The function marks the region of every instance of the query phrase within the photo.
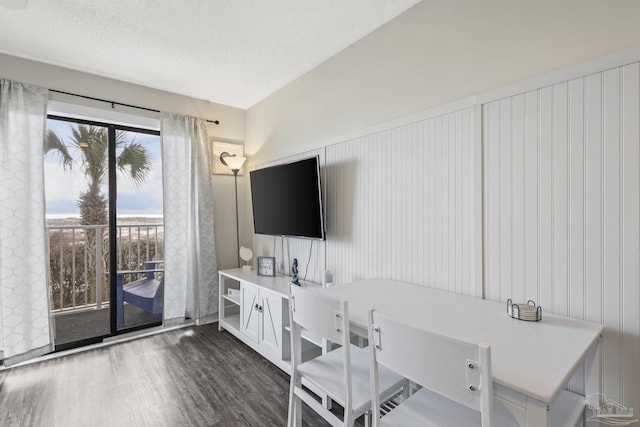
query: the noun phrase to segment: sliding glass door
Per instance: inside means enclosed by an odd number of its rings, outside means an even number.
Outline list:
[[[142,327],[152,324],[159,324],[162,320],[164,282],[163,277],[164,243],[161,149],[159,135],[146,133],[129,129],[116,132],[115,158],[116,162],[116,200],[115,219],[116,264],[118,268],[116,280],[116,326],[118,330]]]
[[[159,262],[150,273],[146,261],[161,261],[163,250],[162,193],[159,132],[70,118],[49,116],[45,141],[45,182],[49,263],[50,306],[55,327],[56,350],[96,342],[122,331],[161,323],[161,308],[150,311],[138,299],[126,297],[137,280],[148,276],[153,280],[162,280],[162,266]]]

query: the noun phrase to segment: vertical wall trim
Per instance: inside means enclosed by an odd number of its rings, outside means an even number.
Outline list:
[[[483,110],[481,105],[477,104],[473,107],[471,129],[472,129],[471,148],[473,165],[471,174],[472,200],[473,211],[472,219],[473,223],[471,237],[471,243],[470,247],[473,248],[472,267],[474,288],[473,295],[477,297],[485,298],[485,279],[484,274],[485,270],[484,225],[484,202],[485,198],[484,181],[484,167],[483,154],[484,150],[483,133]]]
[[[555,303],[556,299],[555,294],[557,286],[555,279],[556,257],[555,245],[553,243],[555,239],[556,229],[556,222],[553,220],[556,209],[555,202],[555,198],[551,194],[550,201],[550,237],[551,241],[550,248],[551,252],[550,267],[550,299],[552,310],[556,312]],[[556,191],[556,183],[555,170],[554,166],[556,162],[556,136],[554,131],[555,127],[555,118],[553,112],[556,108],[553,88],[550,88],[550,100],[551,106],[549,135],[551,140],[550,143],[550,166],[551,170],[550,179],[550,188],[553,195]]]

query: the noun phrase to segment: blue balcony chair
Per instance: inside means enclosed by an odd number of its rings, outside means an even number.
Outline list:
[[[155,314],[162,314],[163,310],[164,278],[164,274],[160,280],[156,279],[156,273],[164,273],[164,268],[157,268],[159,264],[163,264],[163,261],[146,261],[144,270],[122,270],[117,272],[117,326],[120,327],[124,326],[124,302],[134,305],[145,311]],[[145,273],[145,278],[140,279],[124,284],[124,276]]]

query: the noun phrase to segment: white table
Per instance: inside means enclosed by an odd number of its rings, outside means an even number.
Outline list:
[[[484,342],[491,345],[495,394],[505,402],[523,425],[530,426],[562,425],[575,416],[577,410],[581,415],[585,398],[563,390],[578,368],[585,362],[585,395],[600,391],[600,372],[599,343],[604,326],[545,313],[543,306],[542,320],[537,322],[519,321],[508,316],[506,304],[383,279],[370,279],[318,290],[349,302],[349,313],[353,332],[366,336],[367,312],[372,307],[408,324],[427,329],[439,334],[474,343]],[[572,404],[577,407],[573,409],[573,415],[563,413]]]

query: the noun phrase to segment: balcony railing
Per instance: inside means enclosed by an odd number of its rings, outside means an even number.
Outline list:
[[[108,267],[109,259],[109,248],[108,225],[75,225],[71,226],[47,226],[49,258],[49,288],[52,313],[91,308],[100,309],[109,303]],[[164,224],[136,224],[134,225],[121,225],[117,227],[117,270],[144,270],[144,263],[149,260],[164,259]]]

